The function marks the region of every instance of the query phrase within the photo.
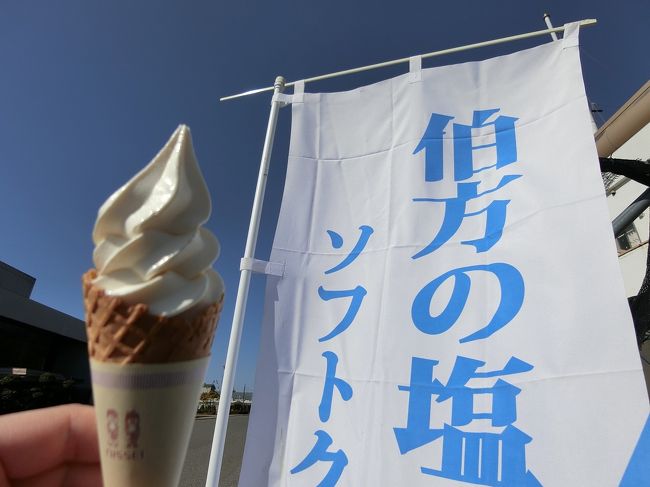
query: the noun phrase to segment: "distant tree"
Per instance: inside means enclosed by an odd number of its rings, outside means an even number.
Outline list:
[[[203,392],[200,397],[201,401],[205,401],[213,399],[219,399],[220,397],[220,393],[213,389],[207,392]]]

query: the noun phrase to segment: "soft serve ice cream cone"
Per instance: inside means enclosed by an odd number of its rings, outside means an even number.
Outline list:
[[[166,145],[148,165],[110,197],[100,208],[93,234],[95,267],[82,276],[89,351],[101,454],[104,486],[177,486],[181,471],[218,318],[222,307],[224,287],[221,277],[211,267],[219,252],[219,243],[211,233],[201,226],[209,216],[211,207],[209,194],[196,160],[188,127],[180,125]]]

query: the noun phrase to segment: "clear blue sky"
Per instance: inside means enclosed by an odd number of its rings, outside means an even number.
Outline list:
[[[582,62],[588,97],[602,107],[605,120],[650,77],[648,50],[649,0],[495,1],[488,2],[378,1],[238,1],[100,0],[0,1],[0,259],[37,278],[33,299],[79,318],[83,316],[79,276],[92,265],[91,231],[100,203],[151,159],[180,122],[191,126],[196,152],[213,198],[213,214],[207,226],[221,239],[223,250],[216,266],[226,281],[227,298],[216,339],[207,380],[221,380],[237,287],[239,261],[242,257],[270,100],[268,93],[220,104],[221,96],[272,84],[276,75],[284,75],[289,81],[329,72],[545,28],[542,13],[549,11],[555,24],[586,18],[598,18],[598,24],[581,31]],[[257,258],[268,258],[280,201],[289,140],[290,111],[282,111],[273,155]],[[252,286],[236,382],[237,389],[252,389],[262,310],[263,278],[256,277]],[[484,59],[549,41],[546,37],[427,60],[424,67]],[[405,72],[404,66],[307,85],[307,91],[336,91],[350,89]]]

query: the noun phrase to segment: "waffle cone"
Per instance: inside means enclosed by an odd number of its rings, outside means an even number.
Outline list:
[[[127,304],[123,299],[106,295],[103,290],[93,285],[92,281],[97,276],[96,269],[90,269],[82,278],[89,357],[100,362],[110,362],[122,364],[137,363],[166,363],[192,360],[209,356],[218,320],[223,304],[223,297],[217,302],[209,306],[199,314],[189,317],[185,314],[169,317],[150,315],[146,304]]]

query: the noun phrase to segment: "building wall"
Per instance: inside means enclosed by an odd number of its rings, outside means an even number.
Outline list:
[[[0,380],[0,414],[66,402],[91,402],[90,376],[84,322],[29,298],[35,279],[0,261]]]
[[[89,384],[90,380],[89,368],[85,343],[42,330],[29,325],[5,318],[0,317],[0,368],[24,368],[50,372],[63,375],[78,382]]]
[[[619,263],[624,282],[626,295],[629,297],[637,295],[645,276],[648,256],[648,242],[650,235],[650,210],[646,209],[633,223],[639,241],[636,246],[627,251],[619,252]],[[613,158],[650,160],[650,124],[648,124],[636,134],[612,155]],[[612,220],[618,215],[647,188],[643,185],[634,181],[630,181],[607,198],[608,206]],[[650,397],[650,342],[645,342],[641,352],[642,365],[648,390]]]
[[[29,298],[31,294],[35,281],[33,277],[0,261],[0,288],[8,290],[18,295]]]
[[[627,297],[636,296],[645,275],[648,249],[648,241],[650,234],[650,210],[646,210],[633,223],[636,233],[634,237],[638,236],[638,243],[629,250],[620,252],[619,262],[624,281]],[[630,159],[650,159],[650,124],[648,124],[613,154],[613,158]],[[644,191],[648,188],[635,181],[630,181],[607,198],[610,215],[612,220],[618,215]]]

